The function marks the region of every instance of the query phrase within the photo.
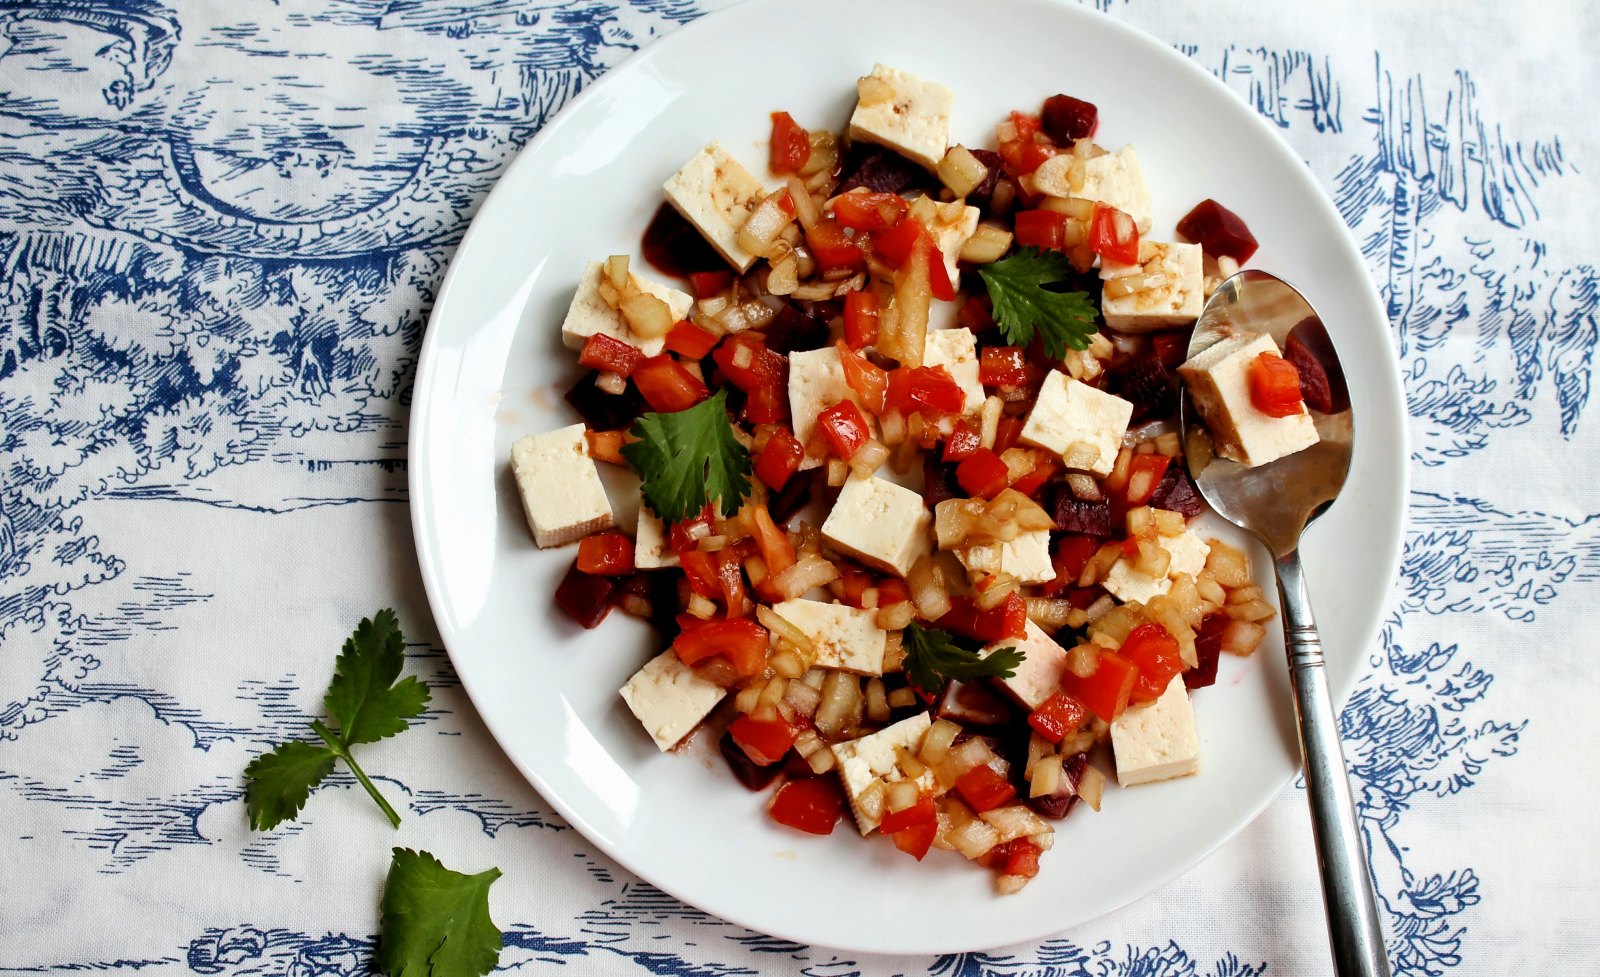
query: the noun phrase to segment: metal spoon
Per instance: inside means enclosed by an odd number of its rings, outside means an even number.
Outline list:
[[[1208,301],[1199,318],[1187,353],[1190,358],[1219,340],[1241,331],[1271,334],[1282,350],[1291,331],[1326,368],[1335,414],[1312,414],[1321,440],[1312,447],[1261,466],[1249,467],[1214,456],[1185,391],[1180,414],[1190,472],[1206,502],[1224,518],[1255,535],[1273,556],[1283,617],[1283,628],[1335,970],[1340,976],[1386,977],[1390,974],[1367,859],[1356,817],[1325,672],[1323,652],[1298,551],[1301,534],[1336,499],[1349,470],[1354,432],[1348,392],[1332,343],[1310,303],[1293,287],[1265,271],[1245,270],[1228,279]]]

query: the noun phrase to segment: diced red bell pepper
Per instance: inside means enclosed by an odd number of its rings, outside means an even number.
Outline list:
[[[981,433],[966,421],[957,421],[950,436],[946,439],[941,460],[948,463],[963,461],[981,448]]]
[[[1015,446],[1025,425],[1025,419],[1020,416],[1002,415],[998,422],[995,442],[993,450],[998,454]]]
[[[1022,210],[1015,215],[1014,224],[1015,241],[1020,246],[1060,250],[1064,247],[1065,235],[1065,218],[1063,214],[1048,210]]]
[[[955,290],[943,255],[930,235],[924,233],[914,250],[913,260],[924,260],[928,262],[930,292],[933,297],[942,301],[953,301],[955,297]]]
[[[921,861],[930,849],[938,831],[937,821],[907,827],[889,835],[891,840],[899,850]]]
[[[746,591],[743,574],[742,555],[732,548],[722,550],[718,555],[717,572],[720,599],[725,603],[727,616],[732,617],[745,613]]]
[[[926,419],[960,415],[964,408],[964,392],[944,366],[929,367],[900,367],[889,373],[886,406],[908,416],[913,413],[922,413]]]
[[[979,379],[982,386],[997,388],[1022,386],[1029,381],[1029,372],[1024,348],[1015,346],[985,347],[981,350],[979,360]]]
[[[787,428],[779,428],[772,433],[755,462],[754,469],[756,476],[771,489],[781,491],[798,469],[805,455],[804,446]]]
[[[1046,484],[1058,467],[1056,462],[1042,453],[1036,453],[1036,460],[1034,468],[1026,474],[1012,482],[1011,487],[1022,494],[1031,496]]]
[[[1128,507],[1135,507],[1147,504],[1154,494],[1172,460],[1170,456],[1157,453],[1133,455],[1130,463],[1128,480],[1125,487],[1124,498]]]
[[[858,351],[875,344],[877,340],[881,310],[878,295],[869,291],[859,290],[846,294],[844,306],[844,331],[845,341],[849,348]]]
[[[705,357],[718,342],[718,337],[687,320],[679,320],[665,338],[665,350],[693,360],[699,360]]]
[[[911,600],[909,588],[904,580],[894,577],[888,577],[878,581],[879,599],[878,603],[880,607],[888,607]]]
[[[717,655],[723,656],[740,676],[747,677],[758,674],[764,669],[769,637],[766,629],[751,619],[738,617],[702,620],[689,615],[680,615],[678,619],[682,629],[673,642],[673,650],[686,665],[692,665]]]
[[[637,347],[602,333],[596,333],[586,339],[579,357],[580,365],[602,372],[614,373],[624,377],[630,376],[645,359],[644,355]]]
[[[756,719],[749,715],[741,715],[730,724],[728,731],[736,744],[758,765],[767,766],[778,763],[793,745],[799,731],[781,719],[764,720]]]
[[[1271,417],[1280,418],[1296,415],[1304,409],[1298,371],[1290,361],[1269,352],[1262,352],[1250,365],[1248,374],[1251,402],[1257,409]]]
[[[848,460],[871,438],[871,432],[860,409],[854,402],[846,400],[823,410],[817,418],[817,429],[830,449],[837,457]]]
[[[849,606],[861,609],[865,592],[874,586],[872,576],[864,570],[841,561],[838,565],[842,590],[841,601]]]
[[[765,504],[752,504],[749,509],[754,531],[754,538],[769,575],[780,573],[796,562],[796,553],[787,536],[774,522]]]
[[[1024,637],[1026,632],[1027,606],[1025,598],[1019,593],[1011,593],[1000,605],[988,610],[979,609],[970,597],[958,596],[951,598],[951,609],[936,622],[937,627],[989,644],[1004,640]]]
[[[709,530],[713,527],[715,519],[711,504],[709,503],[694,517],[668,525],[668,542],[672,549],[679,554],[697,549],[699,535],[709,535]],[[703,525],[706,530],[703,534],[696,528]]]
[[[1151,701],[1159,697],[1172,679],[1182,671],[1184,666],[1176,639],[1158,623],[1147,622],[1134,629],[1122,643],[1119,653],[1136,667],[1138,674],[1130,695],[1130,702],[1135,703]]]
[[[1064,693],[1056,692],[1028,716],[1028,723],[1041,737],[1053,743],[1060,743],[1066,736],[1079,730],[1089,718],[1089,710],[1082,702]]]
[[[956,478],[962,489],[975,498],[993,498],[1009,485],[1009,470],[1005,463],[994,451],[979,447],[968,455],[956,468]]]
[[[1081,678],[1069,670],[1063,671],[1061,681],[1063,690],[1080,701],[1104,721],[1111,722],[1125,709],[1139,673],[1134,664],[1116,652],[1101,650],[1098,657],[1098,668],[1089,678]]]
[[[776,791],[769,812],[773,819],[784,825],[813,834],[830,835],[845,808],[845,801],[836,777],[815,777],[787,780]]]
[[[690,273],[689,278],[692,289],[697,299],[704,299],[716,296],[729,287],[732,282],[732,275],[730,271],[721,270],[717,271],[697,272]]]
[[[826,270],[839,270],[856,271],[865,267],[866,256],[857,243],[846,234],[843,227],[836,221],[830,218],[821,218],[805,234],[808,247],[819,264]]]
[[[1191,210],[1176,226],[1177,233],[1184,240],[1201,245],[1205,254],[1216,256],[1227,256],[1242,264],[1255,254],[1258,244],[1241,217],[1211,199],[1206,199]]]
[[[921,793],[916,802],[899,812],[885,811],[877,829],[886,834],[893,834],[910,827],[937,822],[937,812],[933,798],[929,793]]]
[[[788,418],[787,378],[788,366],[787,357],[768,348],[760,334],[742,333],[728,338],[713,350],[712,357],[718,368],[731,384],[748,394],[742,417],[751,424],[776,423]]]
[[[1096,202],[1089,231],[1088,242],[1092,251],[1107,259],[1127,265],[1139,264],[1139,236],[1137,226],[1131,216],[1115,208]]]
[[[974,811],[980,813],[1005,805],[1015,798],[1016,790],[1007,779],[987,764],[981,764],[964,773],[956,782],[954,788]]]
[[[719,565],[717,555],[690,547],[679,552],[680,562],[691,588],[692,592],[708,600],[717,600],[722,596],[719,575]]]
[[[878,416],[884,412],[890,385],[890,373],[872,362],[863,355],[852,350],[842,339],[836,345],[847,385],[859,395],[867,410]]]
[[[665,413],[678,412],[692,407],[709,396],[709,391],[702,381],[669,355],[664,353],[645,360],[634,369],[633,379],[640,393],[654,411]]]
[[[835,197],[833,201],[833,217],[844,227],[863,232],[873,232],[886,230],[894,226],[906,214],[908,207],[906,200],[895,193],[854,190]]]
[[[996,847],[990,853],[993,866],[1000,874],[1018,876],[1030,879],[1038,875],[1039,867],[1038,863],[1042,850],[1039,845],[1024,838],[1017,838]]]
[[[1003,160],[1004,168],[1009,175],[1016,177],[1034,172],[1045,161],[1055,155],[1055,147],[1037,142],[1033,139],[1031,133],[1024,137],[1020,137],[1023,128],[1019,126],[1019,138],[1001,142],[996,148]]]
[[[605,532],[585,537],[578,542],[577,568],[582,572],[595,575],[613,576],[631,573],[634,569],[634,546],[632,540],[618,532]]]
[[[1076,583],[1084,568],[1099,548],[1101,541],[1093,537],[1079,534],[1065,534],[1055,545],[1052,560],[1055,577],[1040,587],[1042,597],[1055,597],[1068,590],[1076,587]]]
[[[812,150],[807,130],[799,126],[787,112],[775,112],[771,114],[772,128],[769,150],[769,168],[772,173],[780,175],[797,172],[808,160]]]
[[[872,234],[871,238],[874,251],[893,267],[898,268],[911,256],[917,245],[926,233],[921,224],[908,216],[888,229]]]

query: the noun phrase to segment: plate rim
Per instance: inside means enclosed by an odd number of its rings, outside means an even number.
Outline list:
[[[1001,940],[905,944],[888,940],[872,945],[825,941],[792,928],[748,921],[736,913],[707,909],[685,893],[674,880],[647,876],[634,867],[617,844],[547,786],[546,779],[504,745],[502,724],[478,708],[479,699],[452,646],[452,637],[439,613],[440,566],[437,553],[428,551],[430,517],[424,467],[411,462],[431,442],[427,431],[441,354],[434,316],[447,307],[465,266],[461,260],[485,223],[479,219],[506,190],[511,174],[592,102],[605,96],[613,77],[658,54],[661,49],[693,44],[706,26],[737,10],[783,5],[783,0],[743,0],[703,14],[628,55],[591,82],[563,106],[516,153],[478,205],[439,285],[419,351],[407,427],[408,509],[424,592],[437,630],[462,687],[497,748],[549,805],[589,843],[630,873],[687,905],[747,929],[807,945],[874,955],[899,955],[981,951],[1051,938],[1065,931],[1060,925],[1033,926],[1021,935],[1009,932]],[[1238,103],[1289,166],[1301,190],[1339,230],[1339,250],[1360,269],[1362,311],[1384,325],[1381,331],[1390,369],[1384,372],[1382,390],[1393,395],[1398,406],[1396,448],[1402,463],[1392,472],[1393,492],[1398,501],[1394,529],[1381,556],[1385,580],[1392,584],[1400,573],[1411,490],[1409,417],[1392,326],[1355,236],[1304,159],[1269,123],[1221,80],[1163,40],[1108,13],[1059,0],[1007,0],[1013,10],[1033,10],[1032,16],[1061,16],[1111,32],[1182,68],[1193,83]],[[1147,882],[1067,928],[1102,918],[1164,889],[1234,839],[1293,783],[1303,769],[1298,763],[1277,789],[1239,811],[1210,847],[1196,847],[1187,857],[1170,861],[1162,871],[1146,875]],[[1371,650],[1397,600],[1392,590],[1363,632],[1358,652]],[[1335,709],[1342,711],[1364,672],[1357,664],[1343,681],[1331,683]]]

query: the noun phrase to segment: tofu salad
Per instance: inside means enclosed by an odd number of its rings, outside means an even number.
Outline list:
[[[1294,364],[1265,336],[1236,336],[1184,364],[1187,335],[1205,298],[1257,248],[1243,220],[1210,199],[1193,208],[1170,241],[1153,238],[1151,197],[1134,148],[1097,145],[1097,107],[1062,93],[999,121],[989,147],[952,143],[953,91],[881,64],[857,82],[858,101],[844,133],[809,128],[774,111],[765,173],[755,174],[717,141],[698,151],[663,183],[664,203],[642,235],[643,268],[621,255],[587,263],[560,330],[585,372],[565,398],[582,421],[516,441],[510,462],[537,545],[578,548],[554,602],[576,624],[593,629],[614,609],[652,621],[665,645],[619,691],[657,748],[671,752],[702,728],[746,788],[770,792],[769,817],[799,831],[828,835],[843,818],[919,860],[937,847],[988,867],[1006,894],[1035,877],[1057,822],[1081,806],[1099,811],[1108,773],[1122,788],[1196,774],[1202,754],[1189,694],[1214,682],[1220,654],[1250,655],[1274,613],[1241,552],[1190,527],[1204,507],[1186,473],[1174,419],[1181,375],[1213,428],[1219,454],[1258,465],[1316,440]]]

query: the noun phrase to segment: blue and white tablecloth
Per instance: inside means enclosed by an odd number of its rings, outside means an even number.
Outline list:
[[[390,845],[425,847],[459,869],[504,868],[491,902],[507,937],[502,968],[544,974],[1302,975],[1326,972],[1326,946],[1302,792],[1292,786],[1240,836],[1162,893],[1040,945],[936,959],[851,956],[760,937],[677,903],[597,854],[509,767],[460,691],[427,616],[410,535],[405,492],[407,401],[430,300],[473,209],[518,148],[572,95],[630,52],[720,4],[675,0],[0,0],[0,973],[119,971],[294,975],[366,973]],[[1600,280],[1590,172],[1600,167],[1593,52],[1600,8],[1583,0],[1539,4],[1096,0],[1109,15],[1149,30],[1214,72],[1283,131],[1333,196],[1362,244],[1392,320],[1410,396],[1413,489],[1403,569],[1384,628],[1342,721],[1398,974],[1408,975],[1600,972],[1594,699],[1600,676],[1588,609],[1600,590],[1600,500],[1592,489],[1600,419],[1590,402]],[[343,772],[316,794],[300,821],[264,835],[248,831],[241,794],[245,763],[317,716],[337,644],[360,616],[392,604],[409,630],[408,666],[436,688],[419,728],[368,748],[368,765],[406,819],[398,834],[375,829],[370,802]]]

